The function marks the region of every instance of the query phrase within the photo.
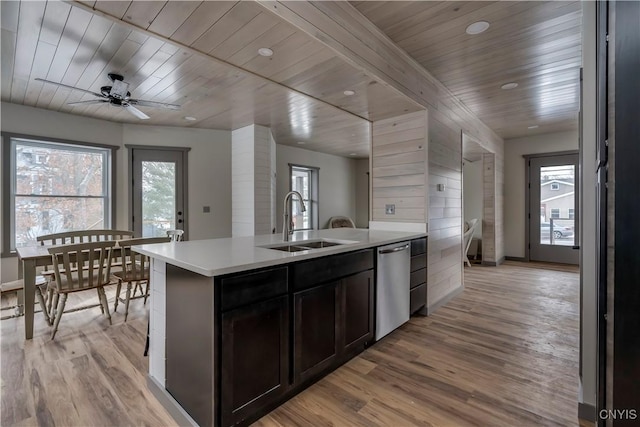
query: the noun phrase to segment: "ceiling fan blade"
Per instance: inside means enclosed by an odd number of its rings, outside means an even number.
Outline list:
[[[83,89],[56,82],[51,81],[39,78],[35,78],[36,81],[40,81],[51,84],[83,92],[88,93],[101,98],[105,98],[102,94]]]
[[[124,105],[123,103],[123,107],[129,112],[140,119],[141,119],[145,120],[151,118],[143,112],[131,105]]]
[[[129,99],[127,102],[130,104],[148,107],[156,108],[160,108],[174,110],[180,110],[182,106],[175,104],[164,103],[160,102],[148,101],[137,99]]]
[[[106,99],[97,99],[95,100],[91,100],[72,102],[66,104],[72,106],[81,105],[87,105],[98,104],[107,103],[110,101]]]

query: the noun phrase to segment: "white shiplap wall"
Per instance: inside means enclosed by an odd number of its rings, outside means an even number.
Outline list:
[[[269,128],[257,125],[251,125],[232,131],[232,233],[233,237],[266,234],[271,233],[275,223],[274,213],[275,209],[274,189],[275,173],[275,143]]]

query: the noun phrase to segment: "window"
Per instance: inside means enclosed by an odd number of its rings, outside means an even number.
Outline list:
[[[3,197],[4,209],[9,219],[4,226],[3,254],[14,252],[15,248],[34,245],[39,235],[84,229],[98,229],[111,228],[112,210],[111,182],[112,172],[112,151],[115,147],[85,145],[37,140],[3,135],[4,150],[3,155],[3,169],[11,172],[3,176],[5,197]]]
[[[300,210],[300,204],[295,201],[291,203],[291,210],[290,214],[294,225],[293,230],[309,230],[318,228],[318,177],[319,169],[314,167],[290,165],[291,191],[297,191],[302,195],[306,210],[304,213]]]
[[[574,219],[575,217],[574,209],[573,208],[569,208],[568,211],[568,218],[570,219]]]
[[[560,209],[558,208],[552,208],[551,211],[551,218],[558,219],[556,218],[560,218]]]
[[[550,186],[550,190],[554,191],[558,191],[560,188],[560,184],[558,183],[551,183]]]

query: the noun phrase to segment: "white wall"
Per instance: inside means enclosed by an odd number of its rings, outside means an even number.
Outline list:
[[[120,147],[116,155],[116,215],[114,227],[121,228],[129,228],[128,213],[129,205],[128,194],[128,159],[125,144],[192,147],[188,157],[189,169],[188,173],[189,185],[188,203],[189,209],[189,231],[191,240],[215,237],[226,237],[231,235],[231,133],[227,131],[122,124],[2,102],[1,111],[2,131],[6,132],[112,145]],[[0,276],[1,281],[14,280],[17,276],[17,258],[2,258]],[[202,206],[211,206],[211,213],[204,214]],[[7,176],[3,170],[3,179]]]
[[[483,200],[484,189],[483,186],[483,163],[481,159],[474,162],[465,160],[463,166],[463,195],[464,221],[468,221],[476,217],[479,221],[473,236],[482,239]]]
[[[354,161],[355,163],[355,186],[356,196],[355,194],[356,212],[354,221],[357,228],[368,228],[369,222],[369,159],[358,159]]]
[[[123,128],[123,144],[159,146],[190,147],[188,155],[188,227],[190,240],[196,240],[221,237],[229,237],[231,233],[231,132],[220,130],[135,125],[125,124]],[[117,226],[129,229],[128,212],[129,207],[128,192],[128,184],[130,180],[127,175],[128,161],[128,150],[123,147],[118,152],[118,170],[122,178],[118,180],[117,211]],[[203,206],[210,206],[210,213],[203,213]]]
[[[275,226],[275,197],[274,184],[276,148],[270,128],[253,124],[232,131],[232,237],[270,234]]]
[[[595,407],[597,391],[596,383],[597,373],[596,355],[597,351],[597,292],[596,269],[597,262],[596,251],[596,176],[595,163],[596,131],[595,127],[596,119],[596,55],[595,51],[596,35],[596,2],[582,2],[583,16],[583,99],[583,127],[581,157],[581,194],[582,200],[581,223],[582,231],[580,237],[581,254],[580,267],[581,271],[582,299],[581,303],[582,317],[581,331],[582,339],[582,351],[580,356],[582,361],[582,370],[579,399],[581,403]]]
[[[355,160],[333,155],[325,154],[299,148],[281,145],[277,145],[276,153],[277,169],[277,196],[276,200],[277,232],[282,232],[283,198],[290,188],[289,177],[289,164],[318,167],[319,169],[319,228],[326,228],[330,217],[341,215],[355,218],[356,212]]]
[[[549,153],[572,150],[578,150],[578,131],[571,131],[505,140],[504,146],[505,158],[505,168],[504,179],[505,183],[504,206],[505,255],[513,257],[525,257],[525,160],[522,156],[528,154]]]

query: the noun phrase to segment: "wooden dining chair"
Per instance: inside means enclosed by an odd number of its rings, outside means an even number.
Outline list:
[[[182,241],[183,239],[184,230],[176,229],[166,230],[167,235],[170,239],[172,241]]]
[[[132,246],[157,243],[165,243],[170,241],[170,237],[155,237],[153,238],[139,238],[119,241],[118,243],[120,254],[122,258],[122,271],[113,273],[113,276],[117,278],[118,282],[116,290],[116,296],[114,304],[114,313],[116,310],[120,301],[125,304],[125,322],[127,321],[129,305],[131,299],[143,297],[145,305],[149,294],[150,262],[149,257],[133,250]],[[138,297],[132,296],[132,287],[135,283],[136,287],[144,284],[145,288]],[[121,287],[123,282],[127,282],[126,296],[124,300],[120,298]]]
[[[56,233],[37,236],[36,239],[42,246],[51,246],[72,244],[105,241],[115,241],[123,239],[129,239],[133,237],[134,231],[111,229],[90,229],[88,230],[74,230]],[[52,288],[42,287],[37,291],[38,300],[46,301],[46,311],[45,316],[50,326],[53,318],[52,312],[58,304],[57,294],[53,295]],[[49,281],[53,280],[53,269],[46,266],[42,274]],[[117,270],[120,265],[112,265],[112,270]]]
[[[37,236],[36,240],[42,245],[50,246],[68,244],[102,241],[112,241],[132,238],[134,234],[134,231],[122,230],[100,229],[96,229],[94,230],[75,230],[45,235]]]
[[[12,306],[0,308],[2,311],[10,309],[14,309],[14,314],[0,317],[0,320],[4,320],[9,318],[18,317],[24,315],[24,279],[19,279],[0,284],[0,296],[10,293],[16,293],[16,304]],[[46,321],[50,326],[51,323],[46,306],[45,300],[47,284],[47,280],[45,277],[38,275],[35,282],[36,288],[36,296]]]
[[[50,314],[54,319],[51,339],[53,340],[57,332],[61,317],[64,311],[68,294],[97,288],[101,308],[111,324],[111,319],[103,286],[109,284],[111,275],[111,266],[113,250],[116,245],[116,241],[101,241],[64,245],[47,248],[52,257],[54,279],[51,283],[50,287],[58,302]]]

